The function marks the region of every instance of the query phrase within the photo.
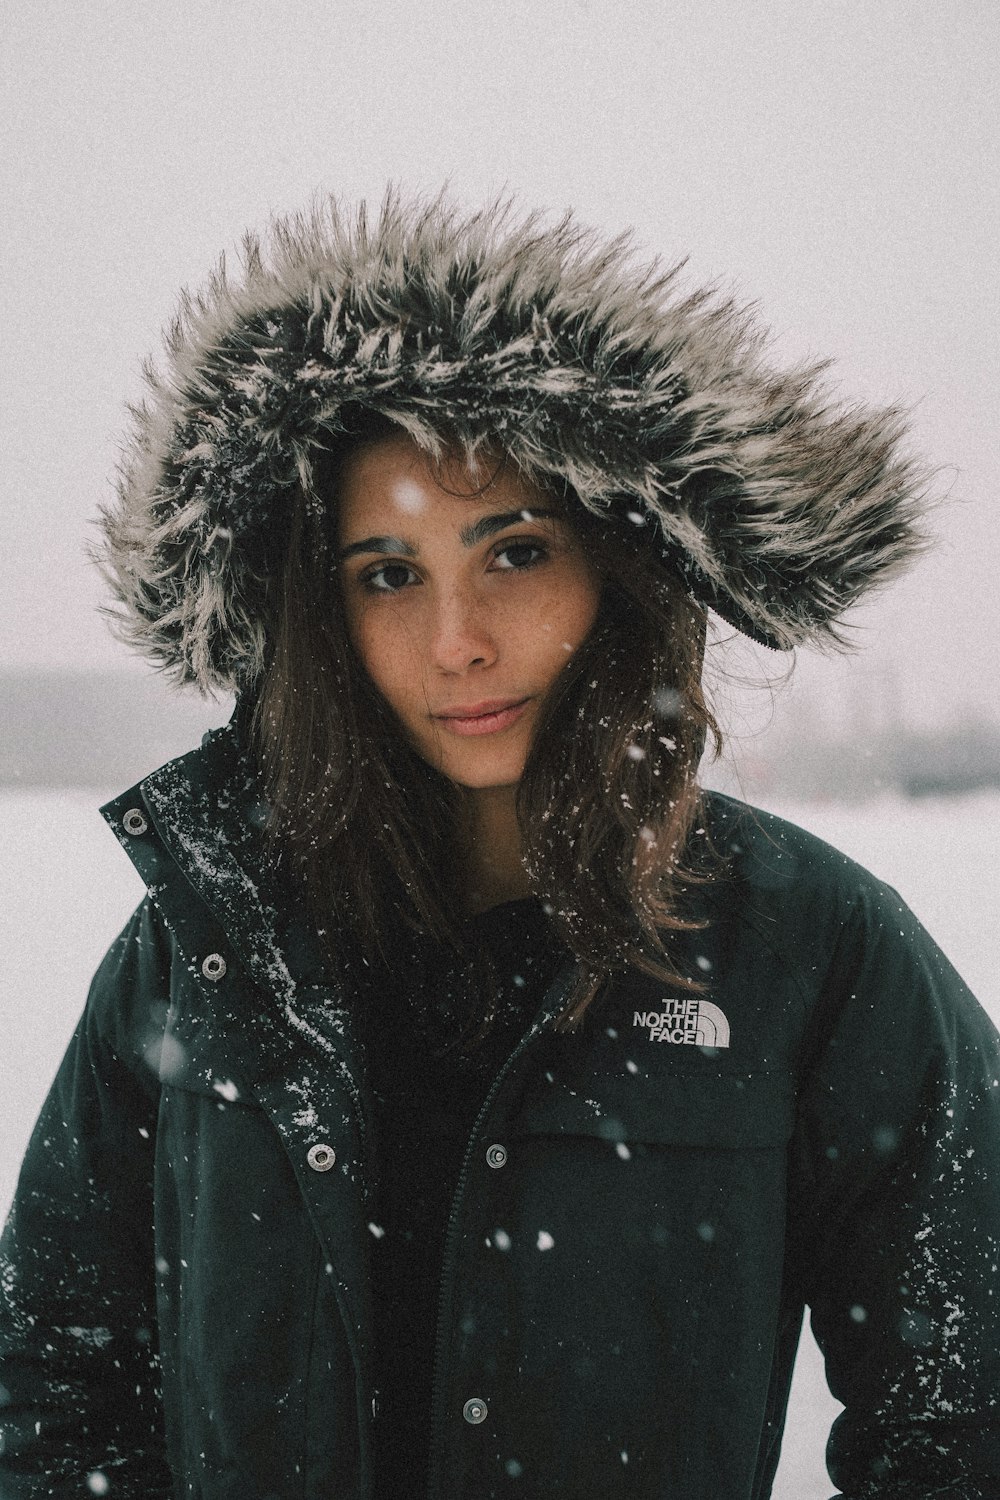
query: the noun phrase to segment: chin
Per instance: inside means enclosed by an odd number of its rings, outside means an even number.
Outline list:
[[[455,785],[471,790],[483,790],[517,785],[523,773],[526,755],[522,754],[513,755],[492,753],[474,756],[446,755],[425,756],[431,765]]]
[[[439,766],[440,772],[455,784],[469,790],[484,790],[512,786],[519,784],[523,770],[523,763],[514,769],[507,767],[493,767],[471,768],[448,765]]]
[[[530,748],[530,736],[522,736],[515,742],[488,744],[484,741],[444,744],[436,739],[428,740],[410,733],[410,744],[428,764],[455,785],[471,790],[486,790],[517,785],[521,779]]]

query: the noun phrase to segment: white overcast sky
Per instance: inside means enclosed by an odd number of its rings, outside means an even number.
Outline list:
[[[777,336],[777,355],[833,355],[845,394],[915,403],[915,442],[942,469],[937,551],[861,616],[865,655],[850,671],[801,658],[799,672],[811,692],[836,697],[850,681],[899,700],[911,719],[993,710],[1000,681],[996,626],[1000,556],[997,521],[997,67],[1000,8],[994,0],[612,0],[112,0],[8,0],[0,30],[3,245],[2,331],[2,656],[5,664],[138,668],[94,611],[100,588],[80,550],[90,520],[111,482],[124,401],[139,392],[139,359],[155,348],[180,286],[199,282],[223,247],[232,252],[244,227],[305,203],[316,190],[379,200],[387,181],[432,190],[446,180],[468,205],[507,185],[526,206],[567,207],[608,231],[634,225],[640,248],[672,260],[687,255],[692,280],[717,279],[759,308]]]

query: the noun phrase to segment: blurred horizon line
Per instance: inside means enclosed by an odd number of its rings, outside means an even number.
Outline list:
[[[855,683],[848,703],[818,705],[809,693],[786,700],[782,713],[768,728],[743,732],[723,728],[726,747],[719,761],[703,763],[703,784],[747,799],[780,797],[858,802],[891,792],[914,798],[1000,787],[1000,725],[973,699],[945,725],[915,728],[883,683]],[[234,701],[230,694],[213,701],[190,689],[174,687],[160,674],[59,667],[0,669],[0,691],[5,707],[5,733],[0,744],[0,787],[128,787],[172,758],[198,747],[204,733],[229,721]]]

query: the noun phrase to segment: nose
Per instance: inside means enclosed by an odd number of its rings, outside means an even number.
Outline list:
[[[430,657],[433,666],[447,673],[463,672],[473,665],[489,665],[497,659],[497,646],[495,624],[487,603],[468,588],[453,588],[436,601],[431,624]]]

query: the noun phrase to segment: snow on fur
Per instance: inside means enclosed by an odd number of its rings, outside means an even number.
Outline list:
[[[896,572],[919,549],[926,471],[900,449],[906,426],[900,410],[838,406],[821,383],[825,363],[775,370],[762,357],[767,335],[750,313],[708,288],[681,293],[677,266],[636,265],[627,233],[606,242],[567,215],[554,224],[535,213],[517,220],[508,201],[465,216],[444,200],[408,200],[393,190],[373,223],[363,204],[352,217],[333,200],[274,223],[267,244],[248,234],[238,277],[221,264],[200,294],[185,294],[166,336],[166,366],[146,365],[147,399],[133,411],[116,500],[101,509],[101,538],[90,551],[114,592],[116,631],[176,680],[230,691],[256,678],[264,664],[263,581],[246,540],[270,537],[275,558],[293,489],[313,495],[313,461],[342,432],[347,408],[389,415],[432,453],[448,433],[472,458],[486,446],[500,446],[529,478],[567,481],[582,504],[599,513],[642,512],[655,544],[694,594],[746,633],[780,649],[837,636],[836,623],[851,603]]]

